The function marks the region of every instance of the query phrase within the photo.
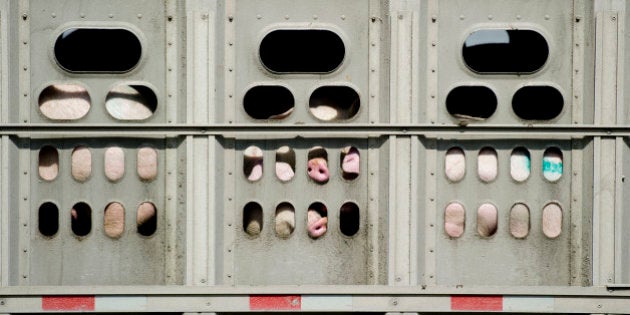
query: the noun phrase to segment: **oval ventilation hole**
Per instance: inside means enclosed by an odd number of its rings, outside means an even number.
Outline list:
[[[482,121],[492,116],[497,107],[497,99],[495,94],[490,88],[483,86],[459,86],[451,90],[447,96],[446,101],[446,108],[449,114],[465,123],[478,121]]]
[[[464,61],[468,68],[475,72],[486,74],[499,73],[532,73],[541,69],[547,61],[549,53],[549,49],[546,39],[539,33],[532,30],[485,29],[476,31],[470,34],[465,41],[463,46],[462,53]]]
[[[543,228],[543,232],[545,236],[552,239],[557,237],[561,234],[563,217],[562,208],[556,203],[550,203],[543,207],[542,222]]]
[[[523,147],[518,147],[513,150],[510,157],[510,172],[511,176],[514,180],[518,182],[522,182],[526,181],[529,177],[531,172],[531,160],[529,151]]]
[[[564,101],[562,94],[555,88],[548,86],[527,86],[519,89],[514,95],[512,101],[513,112],[520,118],[524,120],[550,120],[557,117],[562,112]]]
[[[106,176],[109,180],[114,182],[120,180],[124,176],[125,170],[125,158],[123,149],[119,147],[110,147],[105,151],[104,162],[104,171]]]
[[[155,179],[157,175],[157,169],[158,159],[157,152],[154,148],[148,147],[142,147],[138,149],[137,156],[137,173],[140,179],[144,181],[151,181]]]
[[[509,221],[510,227],[510,232],[513,237],[520,239],[526,238],[529,232],[530,228],[530,213],[529,209],[526,205],[521,203],[516,203],[510,211],[510,217]]]
[[[83,202],[79,202],[72,207],[71,212],[71,228],[74,234],[78,236],[85,236],[89,234],[91,230],[92,224],[91,219],[91,209],[89,205]]]
[[[445,157],[445,174],[448,180],[452,182],[459,182],[464,178],[466,170],[466,166],[465,153],[460,147],[454,147],[447,150]]]
[[[249,116],[255,119],[274,119],[278,120],[286,118],[293,112],[295,103],[293,95],[288,89],[282,86],[255,86],[248,90],[245,95],[243,101],[244,110]]]
[[[328,221],[327,214],[327,207],[320,202],[315,202],[309,206],[307,213],[307,228],[308,234],[311,238],[316,239],[324,235],[327,231],[327,225]]]
[[[57,38],[54,48],[54,54],[58,64],[65,70],[71,72],[126,72],[131,70],[139,63],[142,53],[142,49],[140,41],[137,36],[128,30],[119,28],[72,28],[65,31]]]
[[[145,236],[150,236],[154,234],[157,229],[158,217],[157,210],[154,204],[150,202],[143,202],[138,206],[136,220],[137,227],[137,231],[140,235]]]
[[[345,86],[324,86],[315,90],[311,95],[309,102],[309,111],[318,119],[324,121],[329,121],[346,120],[352,118],[358,113],[360,106],[360,98],[357,92],[352,88]]]
[[[263,227],[263,210],[259,203],[254,202],[250,202],[245,205],[243,212],[243,228],[246,233],[250,236],[254,237],[258,236],[261,232]]]
[[[360,152],[355,146],[349,146],[342,149],[340,155],[341,165],[341,169],[342,177],[347,180],[354,180],[359,176],[360,172]]]
[[[116,202],[112,202],[107,205],[104,211],[104,231],[107,236],[111,238],[120,238],[124,231],[125,217],[125,210],[122,204]]]
[[[491,182],[495,180],[498,174],[498,160],[497,153],[495,149],[489,147],[485,147],[479,151],[478,160],[478,175],[480,179],[484,182]]]
[[[445,226],[444,224],[445,231],[448,236],[452,238],[458,238],[462,236],[464,232],[465,226],[465,209],[463,205],[457,202],[451,202],[446,206],[444,216]]]
[[[249,146],[243,153],[244,157],[243,172],[248,181],[253,182],[257,181],[261,179],[263,175],[263,151],[259,147],[253,146]]]
[[[277,236],[281,238],[288,238],[293,232],[295,228],[295,208],[291,204],[287,202],[283,202],[277,206],[275,214],[275,231]]]
[[[287,182],[291,180],[295,175],[295,171],[296,155],[294,150],[287,146],[281,146],[276,152],[276,160],[275,167],[276,175],[279,180],[283,182]]]
[[[121,120],[143,120],[152,116],[156,111],[158,102],[157,97],[152,89],[143,85],[126,85],[118,85],[108,92],[106,99],[105,106],[109,114],[116,119]]]
[[[477,230],[479,234],[484,237],[489,237],[495,234],[497,230],[498,222],[498,209],[492,204],[486,203],[481,205],[478,209],[477,216]]]
[[[40,149],[38,159],[38,171],[39,175],[43,180],[48,181],[52,181],[58,176],[59,170],[59,155],[57,149],[51,146],[45,146]]]
[[[72,177],[76,180],[80,182],[84,182],[91,176],[92,166],[92,158],[91,151],[85,146],[78,146],[73,149],[71,157],[71,171]]]
[[[260,58],[263,65],[270,71],[280,73],[329,73],[337,69],[343,61],[345,56],[345,47],[341,38],[335,33],[328,30],[314,29],[294,30],[287,29],[285,30],[275,30],[267,34],[261,42],[259,49]]]
[[[340,211],[340,229],[342,233],[347,236],[352,236],[356,234],[359,230],[360,226],[360,211],[359,206],[352,202],[346,202],[341,206]]]
[[[58,232],[59,226],[59,212],[58,208],[54,203],[50,202],[45,202],[39,207],[38,214],[38,224],[39,232],[43,235],[48,237],[52,237]]]
[[[563,155],[561,150],[555,147],[550,148],[546,149],[543,155],[542,165],[542,169],[544,178],[551,182],[557,181],[562,177],[563,171]]]
[[[308,154],[307,171],[308,175],[311,179],[317,183],[323,184],[328,182],[330,175],[328,167],[328,157],[327,152],[322,146],[318,146],[309,150]]]
[[[91,105],[91,99],[86,89],[80,85],[72,84],[55,84],[47,87],[41,92],[38,99],[39,109],[44,116],[53,120],[76,120],[82,118],[89,112]]]

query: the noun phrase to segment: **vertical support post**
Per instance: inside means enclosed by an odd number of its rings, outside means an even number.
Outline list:
[[[411,144],[411,137],[399,137],[393,136],[389,138],[391,143],[390,150],[390,187],[389,221],[391,228],[389,232],[389,238],[390,242],[389,247],[389,275],[388,284],[395,286],[410,285],[410,254],[409,250],[410,246],[410,194],[411,194],[410,187],[411,175],[409,171],[409,166],[411,162],[410,148]]]
[[[616,181],[618,154],[616,139],[609,137],[595,137],[594,142],[594,188],[593,239],[593,285],[603,285],[613,283],[615,278],[615,219],[618,206],[615,201],[618,187]],[[597,16],[595,97],[595,125],[610,125],[617,123],[617,85],[619,79],[617,75],[618,55],[618,14],[614,12],[600,12]]]

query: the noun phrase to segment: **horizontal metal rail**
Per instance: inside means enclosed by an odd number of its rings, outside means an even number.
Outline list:
[[[382,286],[271,286],[241,287],[221,286],[199,287],[169,286],[124,286],[74,287],[10,287],[0,289],[0,312],[84,311],[105,312],[120,311],[153,312],[236,312],[259,311],[310,311],[353,312],[360,311],[383,312],[443,312],[466,311],[521,312],[602,313],[623,313],[630,309],[630,292],[612,290],[608,287],[459,287],[428,287],[416,286],[404,287]]]
[[[5,124],[0,126],[0,135],[23,137],[71,137],[75,136],[118,137],[127,137],[150,136],[171,137],[192,135],[197,136],[202,135],[232,137],[272,137],[276,138],[311,137],[364,137],[397,136],[454,137],[460,138],[468,136],[476,136],[508,138],[539,138],[544,139],[602,137],[630,137],[630,126],[574,125],[526,125],[522,126],[508,125],[470,125],[466,126],[422,124],[418,125],[382,124],[301,124],[290,125],[272,124],[268,125],[240,124],[189,125],[179,124],[168,125],[162,124],[95,124],[91,125],[73,124]]]

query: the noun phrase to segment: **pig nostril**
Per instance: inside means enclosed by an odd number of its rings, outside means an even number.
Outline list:
[[[308,170],[308,172],[311,172],[312,170],[313,169],[309,167]]]
[[[324,174],[324,171],[320,169],[319,172],[320,174]]]

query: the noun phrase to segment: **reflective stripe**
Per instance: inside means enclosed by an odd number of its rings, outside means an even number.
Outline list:
[[[42,310],[47,311],[91,311],[95,310],[95,296],[42,296]]]
[[[503,311],[503,296],[451,296],[451,310],[479,311]]]
[[[301,296],[297,295],[250,295],[250,310],[301,310]]]

